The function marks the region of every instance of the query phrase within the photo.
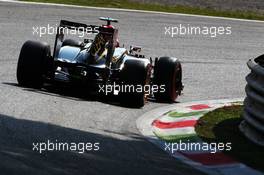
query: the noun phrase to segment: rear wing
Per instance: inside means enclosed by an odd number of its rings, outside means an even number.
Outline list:
[[[81,23],[74,22],[63,20],[61,20],[60,23],[59,27],[61,28],[65,28],[75,30],[83,31],[88,29],[92,29],[90,31],[93,33],[98,33],[99,29],[99,26],[93,25],[89,25]]]
[[[62,45],[62,41],[63,43],[65,33],[67,33],[69,29],[70,30],[74,30],[79,32],[83,32],[89,34],[96,33],[94,34],[99,33],[99,28],[101,27],[94,25],[89,25],[81,23],[64,20],[62,20],[61,19],[60,24],[57,29],[55,41],[54,45],[53,58],[56,59],[58,55],[58,53]]]
[[[62,45],[62,43],[64,39],[64,35],[68,28],[70,30],[75,30],[79,32],[81,32],[80,31],[88,34],[92,34],[92,33],[96,34],[100,33],[104,35],[108,35],[111,39],[111,42],[110,42],[112,46],[115,46],[117,42],[117,35],[118,31],[117,29],[104,27],[103,26],[89,25],[81,23],[64,20],[61,20],[60,23],[59,28],[58,26],[55,40],[53,55],[53,58],[56,59],[58,55],[58,53]]]
[[[93,25],[89,25],[81,23],[74,22],[63,20],[61,20],[60,23],[58,30],[60,30],[64,28],[66,28],[72,30],[85,31],[93,33],[97,33],[102,32],[100,33],[108,34],[112,35],[116,29],[111,28],[107,28],[100,26]],[[57,33],[60,33],[60,31],[57,31]]]

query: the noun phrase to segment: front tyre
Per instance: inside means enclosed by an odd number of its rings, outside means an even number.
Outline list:
[[[163,90],[160,89],[159,91],[154,93],[155,98],[159,101],[165,102],[169,102],[170,103],[175,101],[178,96],[179,94],[180,96],[183,87],[182,84],[182,68],[180,63],[177,58],[169,57],[160,57],[155,61],[154,74],[154,84],[159,86],[163,88]]]
[[[51,62],[52,62],[51,57],[50,46],[46,43],[34,41],[26,41],[23,45],[21,49],[18,61],[17,70],[17,80],[19,84],[19,85],[27,87],[37,88],[41,88],[43,84],[44,79],[43,76],[50,70]]]
[[[145,105],[149,92],[146,91],[146,85],[149,85],[150,81],[150,74],[151,70],[150,68],[150,64],[144,61],[140,60],[126,60],[123,68],[121,71],[121,78],[123,89],[122,93],[121,91],[120,93],[121,103],[124,105],[132,107],[141,107]]]

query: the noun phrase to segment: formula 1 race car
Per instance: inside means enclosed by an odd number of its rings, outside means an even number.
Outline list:
[[[155,58],[154,62],[151,58],[146,58],[141,52],[141,47],[131,45],[129,50],[120,46],[118,39],[118,30],[110,23],[119,22],[115,19],[101,17],[100,20],[106,21],[107,25],[97,26],[61,20],[57,31],[54,48],[53,55],[51,55],[51,50],[49,45],[43,42],[27,41],[23,44],[19,57],[17,68],[17,78],[19,85],[32,88],[42,88],[44,84],[55,84],[60,83],[66,85],[85,88],[89,91],[95,92],[99,94],[112,95],[117,95],[121,103],[134,106],[141,107],[145,104],[148,97],[154,97],[157,101],[170,102],[174,102],[178,95],[180,95],[183,88],[182,81],[182,71],[181,64],[177,58],[171,57],[165,57]],[[75,30],[92,33],[96,36],[92,39],[85,39],[81,42],[73,39],[65,39],[65,32],[69,30]]]

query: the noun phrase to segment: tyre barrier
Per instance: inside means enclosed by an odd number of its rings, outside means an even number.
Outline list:
[[[247,83],[245,90],[247,96],[244,101],[244,111],[242,115],[244,120],[241,123],[239,127],[241,132],[250,140],[255,143],[261,146],[264,146],[264,55],[262,55],[254,59],[250,59],[247,63],[248,66],[251,71],[251,73],[247,75],[246,79]]]

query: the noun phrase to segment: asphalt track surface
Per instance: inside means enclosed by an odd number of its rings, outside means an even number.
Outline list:
[[[137,109],[122,107],[111,100],[94,98],[82,99],[70,94],[62,95],[44,90],[35,90],[18,87],[16,79],[16,66],[20,48],[25,40],[34,39],[47,42],[52,45],[54,41],[54,36],[47,35],[41,38],[32,34],[32,26],[57,25],[60,19],[64,19],[100,25],[99,16],[109,16],[120,19],[119,25],[120,43],[141,45],[145,50],[146,54],[152,56],[161,56],[168,55],[180,58],[183,63],[185,89],[184,95],[178,98],[178,102],[224,98],[244,97],[245,76],[248,72],[246,65],[247,60],[263,53],[264,36],[263,31],[264,23],[198,17],[118,11],[65,7],[46,6],[0,2],[0,83],[0,174],[119,174],[201,174],[196,171],[172,158],[144,139],[137,130],[135,121],[142,114],[155,108],[166,105],[150,101],[143,109]],[[164,35],[164,27],[177,25],[181,23],[201,26],[232,26],[232,35],[213,38],[201,36],[185,36],[172,38]],[[42,154],[32,151],[32,142],[44,141],[48,139],[66,142],[100,142],[100,151],[81,154],[70,152],[46,152]]]

